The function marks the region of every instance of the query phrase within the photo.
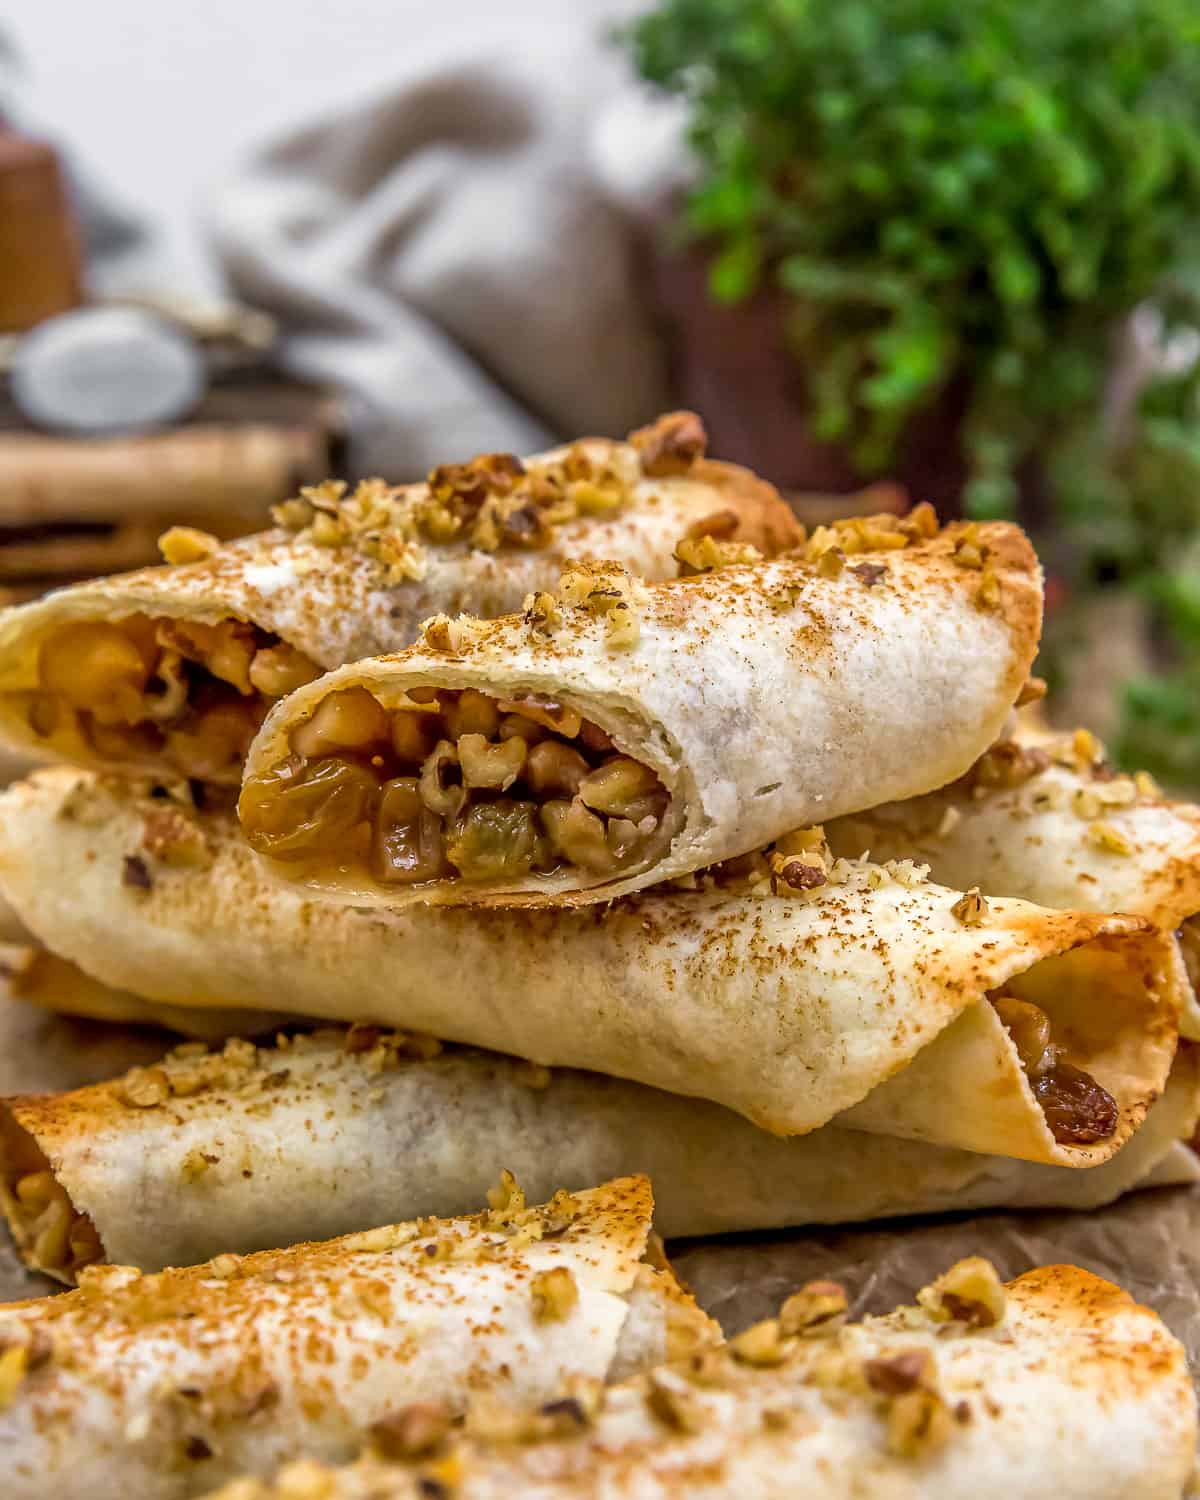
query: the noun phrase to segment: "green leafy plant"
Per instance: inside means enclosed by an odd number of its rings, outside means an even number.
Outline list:
[[[1190,0],[717,0],[664,0],[626,33],[642,76],[688,99],[699,178],[686,206],[687,228],[711,249],[711,295],[734,304],[768,285],[784,293],[787,329],[803,372],[816,435],[843,444],[865,473],[885,473],[912,418],[954,390],[966,397],[961,439],[969,467],[963,507],[979,517],[1013,512],[1024,460],[1035,459],[1060,530],[1070,542],[1060,560],[1075,588],[1113,581],[1143,590],[1185,669],[1188,644],[1200,652],[1200,610],[1185,633],[1176,596],[1200,586],[1162,579],[1165,560],[1180,561],[1200,527],[1200,455],[1194,370],[1148,386],[1125,432],[1107,432],[1102,408],[1116,349],[1133,310],[1153,301],[1169,320],[1194,316],[1200,284],[1200,5]],[[1166,735],[1192,736],[1195,780],[1200,781],[1200,727],[1184,721],[1164,680],[1133,686],[1132,716]]]

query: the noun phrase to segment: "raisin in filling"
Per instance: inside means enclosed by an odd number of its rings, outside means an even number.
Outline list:
[[[1087,1072],[1063,1060],[1060,1048],[1053,1042],[1050,1018],[1036,1005],[1001,994],[992,1002],[1015,1046],[1033,1092],[1056,1142],[1063,1145],[1087,1145],[1112,1138],[1119,1121],[1119,1108],[1114,1098]]]
[[[248,779],[238,804],[244,833],[258,852],[282,861],[329,861],[368,872],[380,883],[403,886],[450,878],[480,885],[506,883],[571,867],[610,877],[644,856],[660,833],[670,796],[653,770],[617,750],[607,733],[572,709],[545,697],[498,699],[474,690],[418,689],[408,695],[408,706],[386,710],[367,690],[356,688],[330,695],[291,736],[289,758],[261,776]]]

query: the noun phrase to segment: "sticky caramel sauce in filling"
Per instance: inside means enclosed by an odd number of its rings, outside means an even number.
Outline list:
[[[215,625],[135,615],[116,622],[86,621],[59,626],[46,636],[39,649],[37,691],[23,696],[25,714],[34,733],[52,749],[77,735],[102,760],[163,762],[183,776],[202,781],[237,781],[250,742],[273,701],[321,675],[319,667],[301,652],[247,622],[229,618]]]
[[[1053,1042],[1050,1018],[1037,1005],[1005,995],[996,995],[992,1001],[1000,1019],[1012,1039],[1036,1099],[1057,1143],[1067,1145],[1091,1144],[1111,1138],[1117,1128],[1119,1113],[1117,1102],[1090,1074],[1063,1060],[1061,1048]]]
[[[409,694],[409,706],[387,710],[364,688],[353,688],[329,696],[291,736],[289,758],[243,787],[238,809],[246,838],[258,852],[279,860],[334,863],[366,871],[383,884],[412,885],[435,880],[460,880],[486,886],[573,867],[608,877],[642,857],[659,837],[670,796],[653,770],[617,751],[607,733],[572,709],[546,698],[498,699],[473,690],[418,689]]]

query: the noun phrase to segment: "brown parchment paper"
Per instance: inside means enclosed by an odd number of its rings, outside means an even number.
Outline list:
[[[1006,1279],[1040,1263],[1073,1262],[1121,1284],[1160,1313],[1185,1344],[1194,1368],[1200,1371],[1200,1187],[1139,1192],[1106,1209],[1085,1215],[1060,1212],[978,1214],[900,1221],[841,1230],[819,1229],[677,1242],[669,1247],[678,1274],[691,1286],[703,1307],[731,1334],[774,1311],[790,1292],[811,1279],[840,1280],[852,1295],[854,1314],[889,1311],[957,1259],[976,1252],[989,1256]],[[155,1061],[174,1040],[162,1032],[66,1019],[9,996],[0,985],[0,1093],[70,1089]],[[58,1285],[23,1269],[4,1230],[0,1228],[0,1302],[62,1291]]]

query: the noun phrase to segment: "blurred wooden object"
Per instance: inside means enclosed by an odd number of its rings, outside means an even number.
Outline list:
[[[66,438],[31,430],[10,403],[0,400],[0,583],[5,591],[35,592],[80,577],[130,569],[158,562],[157,537],[172,524],[193,525],[225,539],[269,526],[269,506],[340,468],[343,427],[340,404],[324,390],[260,373],[213,387],[189,423],[162,432],[130,437]]]
[[[44,319],[78,305],[82,295],[80,244],[73,211],[57,156],[50,146],[0,128],[0,332],[25,331]]]

